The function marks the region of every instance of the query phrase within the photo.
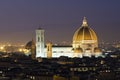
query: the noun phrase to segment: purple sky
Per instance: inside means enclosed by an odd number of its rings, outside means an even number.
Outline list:
[[[70,42],[72,42],[72,39],[74,32],[80,27],[78,26],[82,24],[82,20],[85,15],[87,18],[88,23],[91,28],[94,29],[98,36],[99,41],[102,40],[110,42],[117,40],[120,40],[120,0],[0,0],[0,42],[22,43],[26,43],[32,39],[33,37],[35,41],[35,30],[40,26],[45,29],[45,41],[51,41],[54,43],[60,43],[65,41]]]

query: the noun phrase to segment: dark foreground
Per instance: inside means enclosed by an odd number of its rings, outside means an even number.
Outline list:
[[[112,53],[105,58],[100,57],[96,58],[94,57],[90,58],[86,57],[82,58],[70,58],[66,57],[54,58],[48,59],[44,58],[40,58],[33,60],[28,56],[26,56],[22,54],[18,54],[14,53],[10,54],[1,54],[0,57],[0,80],[120,80],[120,51],[115,51],[117,52]]]

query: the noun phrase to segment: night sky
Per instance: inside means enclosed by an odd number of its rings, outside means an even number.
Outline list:
[[[98,36],[99,41],[104,41],[111,42],[120,40],[120,0],[0,0],[0,42],[20,43],[26,43],[31,40],[32,40],[32,37],[35,41],[35,31],[38,27],[42,27],[45,31],[45,41],[50,41],[53,43],[62,43],[66,41],[67,42],[72,42],[72,38],[74,33],[79,27],[82,23],[82,22],[84,15],[87,19],[89,26],[94,30]]]

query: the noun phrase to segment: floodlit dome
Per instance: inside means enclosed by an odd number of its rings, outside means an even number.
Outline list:
[[[81,27],[78,29],[77,30],[74,34],[73,39],[73,48],[77,48],[79,45],[81,48],[81,45],[79,44],[84,43],[97,43],[97,38],[96,33],[92,30],[94,29],[92,29],[88,26],[86,18],[84,17],[83,23]]]
[[[72,47],[73,45],[74,56],[80,56],[78,55],[76,54],[78,53],[82,53],[82,56],[90,56],[88,57],[95,56],[99,56],[101,51],[100,50],[98,47],[98,42],[96,34],[93,30],[94,29],[92,29],[88,26],[86,18],[84,16],[83,22],[81,27],[80,25],[80,29],[79,27],[76,32],[74,34],[73,38],[73,42]],[[77,49],[80,48],[82,49]]]
[[[87,26],[86,27],[82,26],[84,27],[80,27],[75,33],[73,39],[75,41],[79,41],[77,42],[84,40],[97,40],[96,34],[95,33],[92,29]]]

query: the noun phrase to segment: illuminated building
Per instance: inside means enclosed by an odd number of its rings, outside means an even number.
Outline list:
[[[92,29],[88,26],[86,18],[84,16],[84,19],[81,27],[79,27],[79,30],[78,28],[73,37],[73,43],[74,57],[76,57],[89,56],[89,57],[93,55],[94,56],[95,56],[99,55],[100,51],[100,49],[98,47],[98,42],[96,34]]]
[[[52,43],[48,43],[46,44],[47,48],[47,58],[52,58]]]
[[[35,43],[33,39],[31,40],[33,41],[29,41],[25,46],[25,51],[27,52],[23,52],[27,55],[30,55],[31,53],[31,58],[34,59],[36,58],[36,52],[35,54],[36,48]]]
[[[44,44],[45,46],[44,41],[44,30],[40,28],[36,30],[36,57],[46,57],[44,51],[44,47],[45,49]]]
[[[52,44],[47,44],[47,46],[45,49],[44,44],[44,30],[42,29],[41,28],[36,30],[36,57],[49,57],[47,58],[56,57],[64,56],[73,57],[79,57],[88,56],[88,57],[95,56],[99,56],[101,53],[100,49],[98,47],[98,42],[96,34],[93,30],[94,29],[92,29],[88,26],[86,18],[84,17],[82,25],[78,28],[76,32],[74,33],[72,46],[52,46]]]

